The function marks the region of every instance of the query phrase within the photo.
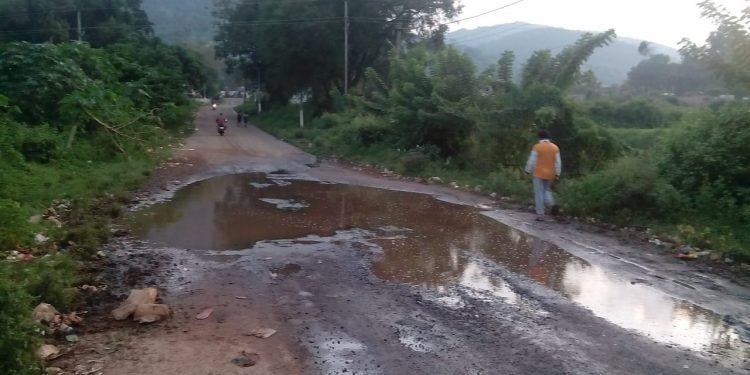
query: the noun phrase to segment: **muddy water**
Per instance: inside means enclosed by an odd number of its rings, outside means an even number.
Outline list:
[[[591,310],[597,315],[625,328],[637,330],[659,341],[677,344],[695,350],[719,352],[744,357],[744,348],[735,331],[724,323],[721,316],[687,302],[674,299],[648,286],[613,277],[606,270],[588,263],[559,248],[498,223],[484,216],[475,208],[446,203],[425,195],[343,185],[285,179],[281,176],[248,174],[225,176],[198,182],[176,193],[173,199],[137,213],[132,220],[135,232],[144,239],[159,245],[198,250],[248,250],[261,241],[302,239],[309,236],[330,237],[342,230],[363,229],[370,235],[365,239],[383,249],[382,257],[372,265],[372,271],[379,278],[443,292],[445,303],[460,306],[460,299],[449,292],[459,285],[484,296],[493,295],[513,304],[524,304],[524,297],[488,267],[488,261],[552,289]]]

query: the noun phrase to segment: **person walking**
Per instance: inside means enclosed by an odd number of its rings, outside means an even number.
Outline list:
[[[248,126],[249,118],[249,114],[245,112],[244,114],[243,112],[243,119],[244,127],[247,128]]]
[[[551,207],[551,214],[556,215],[558,210],[551,192],[551,188],[554,181],[560,178],[561,170],[561,159],[559,147],[550,141],[550,136],[548,131],[544,130],[540,130],[538,134],[539,141],[533,148],[529,157],[525,170],[527,174],[533,174],[533,187],[535,199],[535,207],[537,216],[536,221],[545,221],[545,209],[547,205]]]
[[[237,126],[239,127],[241,125],[243,117],[243,113],[242,111],[238,111],[237,114]]]

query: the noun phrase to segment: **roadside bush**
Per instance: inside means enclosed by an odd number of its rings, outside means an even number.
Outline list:
[[[170,102],[171,103],[165,103],[157,114],[163,128],[168,129],[176,129],[181,128],[190,123],[194,117],[195,109],[193,106],[186,105],[180,106]]]
[[[617,160],[601,170],[577,179],[563,182],[560,187],[560,204],[567,213],[572,215],[598,217],[625,223],[638,219],[660,218],[666,220],[673,218],[679,208],[683,207],[686,202],[684,197],[673,187],[660,177],[659,171],[654,162],[647,157],[636,157],[628,156]]]
[[[366,148],[376,144],[385,142],[391,135],[391,128],[384,118],[368,114],[364,114],[355,117],[337,127],[335,136],[338,145],[349,148],[351,150],[356,151],[356,149]]]
[[[528,201],[533,198],[532,183],[531,178],[524,173],[520,168],[515,168],[501,167],[487,175],[486,186],[490,191],[496,192],[504,196],[512,197],[512,198],[524,201]]]
[[[0,263],[0,373],[24,375],[41,373],[39,363],[33,354],[40,343],[40,327],[31,321],[31,311],[34,306],[42,302],[49,303],[59,309],[65,310],[72,307],[76,296],[76,290],[73,286],[76,279],[77,267],[70,257],[58,255],[21,263]]]
[[[43,302],[51,304],[57,308],[65,310],[73,306],[77,296],[75,285],[77,277],[77,266],[74,260],[67,256],[57,255],[39,259],[27,264],[19,265],[15,271],[11,273],[11,277],[15,279],[34,300],[33,303],[38,303]]]
[[[27,223],[27,218],[19,203],[6,198],[0,198],[0,249],[13,249],[28,241],[31,237],[31,233]],[[0,257],[2,257],[1,252]]]
[[[567,143],[567,148],[564,144],[561,151],[564,169],[563,173],[567,175],[577,175],[589,173],[597,170],[601,168],[608,162],[614,159],[621,154],[622,148],[612,135],[607,129],[596,124],[587,118],[581,117],[576,117],[574,121],[576,132]]]
[[[10,277],[9,268],[16,265],[0,263],[0,373],[11,375],[23,375],[41,373],[39,365],[34,356],[34,352],[38,341],[35,324],[31,321],[30,310],[32,299],[15,280]]]
[[[65,56],[57,46],[49,43],[35,44],[21,42],[4,45],[0,52],[0,92],[8,93],[11,105],[17,106],[22,110],[16,115],[19,120],[41,123],[47,120],[56,120],[58,116],[58,104],[61,99],[78,87],[86,85],[90,80],[82,69],[73,61]]]
[[[659,100],[635,99],[622,103],[618,103],[602,100],[595,102],[588,107],[588,112],[592,119],[601,124],[615,127],[634,128],[659,128],[678,121],[682,118],[684,110],[680,110],[679,107],[665,101]]]
[[[428,156],[420,152],[412,151],[402,156],[399,161],[399,173],[406,175],[413,176],[417,176],[422,174],[427,168],[431,161]]]
[[[59,148],[60,136],[57,131],[47,126],[38,126],[40,127],[27,128],[22,131],[18,143],[18,149],[21,153],[26,161],[41,163],[47,163],[54,159],[58,154]]]
[[[750,141],[750,112],[746,106],[740,106],[725,110],[724,114],[708,118],[696,126],[688,128],[674,135],[668,143],[659,164],[660,168],[673,185],[684,192],[696,192],[706,188],[715,191],[718,196],[728,195],[741,204],[750,203],[750,152],[746,149]]]

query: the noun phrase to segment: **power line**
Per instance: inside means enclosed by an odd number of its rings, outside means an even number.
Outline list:
[[[457,23],[468,20],[473,19],[499,11],[517,5],[526,1],[527,0],[518,0],[514,2],[495,9],[490,10],[479,14],[461,19],[451,21],[443,23],[443,25],[447,25]]]
[[[59,13],[68,13],[72,14],[80,10],[82,12],[120,11],[138,11],[143,9],[135,9],[123,6],[121,7],[101,7],[93,8],[95,7],[83,8],[52,8],[41,10],[26,10],[4,11],[2,15],[0,15],[0,19],[4,19],[17,18],[23,16],[45,15]]]
[[[319,18],[279,19],[227,23],[227,25],[236,26],[276,26],[287,25],[310,24],[316,24],[344,22],[346,17],[322,17]],[[473,16],[445,22],[438,24],[440,26],[445,26],[476,18],[502,10],[521,3],[527,0],[518,0],[514,2]],[[59,29],[47,28],[30,29],[22,30],[0,30],[0,35],[47,32],[65,30],[71,31],[76,29],[72,27]],[[399,21],[398,19],[386,20],[381,18],[369,17],[350,17],[348,22],[355,23],[390,24]],[[120,26],[94,26],[92,27],[83,27],[82,30],[101,29],[116,29]],[[288,0],[292,2],[303,3],[321,2],[326,0]],[[113,9],[129,9],[120,7],[121,8],[86,8],[90,10]],[[266,2],[257,0],[252,2],[258,4]],[[384,2],[388,0],[367,0],[370,1],[380,1]],[[274,0],[270,0],[266,3],[272,3]],[[76,11],[71,8],[71,12]],[[137,29],[137,26],[131,25]]]

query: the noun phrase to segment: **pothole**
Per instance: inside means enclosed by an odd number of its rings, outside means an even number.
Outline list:
[[[744,345],[735,329],[718,314],[685,301],[673,298],[645,283],[632,284],[555,246],[501,224],[483,215],[480,209],[444,202],[427,195],[347,185],[295,180],[279,170],[269,175],[259,174],[228,175],[198,182],[178,191],[170,201],[160,203],[136,213],[133,218],[134,234],[152,243],[164,246],[216,253],[244,250],[269,241],[287,241],[289,248],[305,246],[295,240],[315,238],[316,248],[335,247],[344,242],[365,241],[382,249],[382,255],[371,267],[372,272],[381,279],[440,292],[456,286],[469,288],[484,296],[501,299],[512,304],[518,301],[515,291],[499,276],[475,261],[478,257],[497,264],[505,269],[558,292],[602,317],[622,327],[643,333],[660,342],[675,343],[693,350],[726,353],[742,357]],[[301,271],[299,265],[286,265],[272,272],[282,276]],[[339,238],[342,233],[358,233],[350,240]]]

